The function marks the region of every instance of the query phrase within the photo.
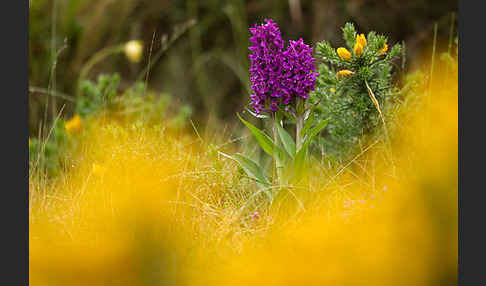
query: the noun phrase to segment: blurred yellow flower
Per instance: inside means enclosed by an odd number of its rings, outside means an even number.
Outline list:
[[[143,44],[141,41],[137,40],[132,40],[128,42],[125,45],[124,51],[127,58],[131,61],[135,63],[139,62],[141,59],[143,52]]]
[[[337,75],[336,74],[338,80],[340,80],[340,76],[348,77],[352,75],[353,73],[354,75],[354,72],[349,70],[342,70],[338,72]]]
[[[336,90],[334,88],[330,88],[330,92],[333,93],[335,93]]]
[[[387,43],[384,43],[383,48],[377,51],[382,54],[383,54],[387,52],[388,48],[388,47]]]
[[[359,43],[362,47],[363,48],[367,45],[367,41],[364,35],[365,34],[358,34],[356,38],[356,43]]]
[[[80,131],[82,127],[82,121],[79,115],[77,113],[75,116],[66,122],[64,124],[65,128],[68,133],[75,133]]]
[[[95,163],[94,163],[92,167],[92,173],[96,176],[103,176],[105,174],[106,170],[106,168]]]
[[[351,58],[351,54],[350,53],[346,48],[341,47],[337,49],[337,52],[340,58],[342,58],[344,60],[349,60]]]
[[[360,56],[363,52],[363,46],[359,43],[357,41],[354,47],[354,51],[355,55]]]

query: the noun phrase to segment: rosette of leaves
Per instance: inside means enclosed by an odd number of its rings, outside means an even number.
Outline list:
[[[250,72],[253,92],[250,96],[253,111],[248,111],[256,117],[264,119],[269,125],[270,135],[264,130],[258,128],[238,115],[239,118],[254,136],[262,150],[271,157],[274,168],[270,180],[268,172],[258,163],[242,154],[224,155],[238,162],[249,178],[255,180],[260,189],[267,194],[271,202],[275,194],[282,186],[299,182],[308,155],[307,151],[313,138],[326,126],[327,120],[315,120],[312,113],[315,105],[309,103],[309,93],[315,88],[315,80],[318,75],[315,71],[314,59],[312,55],[312,48],[305,44],[302,39],[295,41],[290,41],[286,48],[277,25],[272,19],[266,19],[264,24],[249,29],[253,35],[250,39],[250,57],[251,63]],[[289,132],[295,131],[295,139]],[[275,183],[280,188],[271,188]],[[291,128],[295,123],[295,129]]]
[[[235,154],[231,156],[221,153],[239,163],[250,179],[254,180],[259,188],[269,197],[270,201],[274,199],[275,194],[270,187],[275,184],[282,186],[299,182],[302,177],[309,155],[308,151],[310,144],[315,137],[326,127],[328,120],[323,120],[319,122],[315,122],[310,108],[304,117],[302,117],[302,128],[299,135],[294,139],[290,133],[284,128],[290,125],[283,126],[284,113],[276,112],[275,118],[272,122],[272,128],[271,133],[273,137],[269,136],[265,131],[258,128],[238,115],[239,118],[250,131],[263,151],[272,158],[276,168],[274,179],[272,180],[272,175],[264,169],[262,165],[248,157],[242,154]],[[297,144],[296,140],[300,140],[301,144]],[[299,124],[297,121],[293,123]]]
[[[334,48],[328,41],[319,42],[316,47],[317,57],[321,62],[318,66],[319,75],[314,92],[311,95],[311,101],[318,104],[315,114],[318,118],[329,118],[329,124],[318,141],[324,146],[327,155],[336,158],[342,158],[350,154],[349,149],[358,141],[361,136],[373,133],[378,125],[384,122],[382,112],[395,90],[392,84],[392,75],[393,66],[392,61],[402,52],[402,48],[398,43],[388,49],[387,37],[372,31],[366,35],[357,33],[353,24],[347,22],[342,29],[344,39],[347,47]]]

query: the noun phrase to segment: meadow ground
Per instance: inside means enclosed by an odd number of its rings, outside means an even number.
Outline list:
[[[33,173],[29,180],[29,276],[31,285],[454,285],[457,281],[457,193],[458,171],[457,78],[438,73],[430,90],[418,90],[421,104],[413,109],[409,106],[398,111],[391,141],[369,142],[353,160],[343,165],[330,167],[324,162],[315,161],[307,170],[305,184],[282,187],[271,205],[261,193],[256,192],[255,184],[245,177],[234,162],[217,152],[235,152],[230,138],[218,135],[201,138],[190,131],[170,132],[163,124],[145,125],[121,123],[107,116],[101,116],[84,124],[81,144],[70,165],[56,180],[48,183]]]

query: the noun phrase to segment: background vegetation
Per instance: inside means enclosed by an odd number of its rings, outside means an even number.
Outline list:
[[[210,0],[206,1],[188,0],[36,0],[30,1],[29,16],[29,39],[30,137],[37,136],[42,121],[52,121],[62,109],[62,117],[70,117],[74,111],[74,99],[81,69],[93,55],[104,48],[119,45],[133,39],[141,39],[144,45],[144,54],[142,60],[135,64],[120,55],[112,55],[95,65],[87,75],[87,79],[95,80],[100,73],[120,73],[120,91],[131,86],[136,79],[143,79],[152,91],[169,95],[174,101],[188,105],[194,112],[192,118],[196,126],[205,125],[208,117],[230,123],[237,122],[234,115],[248,103],[249,88],[248,73],[248,28],[268,17],[277,21],[285,39],[297,39],[301,37],[313,47],[319,41],[326,40],[336,47],[345,45],[338,30],[347,22],[354,23],[358,31],[365,33],[374,30],[387,36],[391,43],[406,43],[406,63],[425,54],[430,55],[434,31],[434,23],[438,24],[438,42],[447,42],[449,36],[451,13],[457,10],[457,1],[420,0],[406,1],[393,0],[381,1],[341,0],[337,1],[281,0]],[[143,73],[150,61],[152,66],[148,76]],[[400,72],[406,72],[412,65],[405,64]],[[45,93],[57,95],[49,98]]]

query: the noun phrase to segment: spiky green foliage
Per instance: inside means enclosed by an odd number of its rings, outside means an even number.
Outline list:
[[[101,110],[112,102],[117,92],[117,89],[120,81],[120,77],[118,74],[108,75],[103,74],[98,77],[97,82],[93,82],[88,80],[83,81],[80,86],[81,92],[81,96],[77,97],[76,108],[76,112],[82,116],[86,116],[97,112]]]
[[[341,58],[334,47],[327,41],[318,42],[316,49],[317,55],[322,62],[318,67],[320,75],[318,79],[315,91],[311,96],[312,101],[318,104],[315,115],[320,118],[329,118],[329,123],[325,133],[321,138],[320,143],[324,145],[325,150],[330,157],[341,157],[345,154],[351,155],[349,149],[359,140],[360,136],[372,133],[381,122],[379,113],[370,96],[366,83],[367,83],[375,96],[382,111],[394,91],[392,84],[392,61],[402,52],[402,48],[398,43],[389,48],[385,52],[381,52],[388,38],[373,31],[369,32],[366,37],[366,44],[361,54],[355,54],[354,50],[357,34],[353,24],[347,23],[342,29],[344,39],[351,56],[348,60]],[[348,77],[341,76],[337,79],[337,73],[341,70],[349,70],[354,73]]]
[[[190,106],[177,104],[168,94],[155,94],[146,90],[145,84],[141,82],[135,82],[132,86],[120,93],[118,87],[121,80],[120,75],[116,74],[103,74],[98,77],[97,81],[85,80],[80,84],[81,92],[75,103],[75,114],[79,115],[82,121],[82,129],[89,127],[88,121],[102,114],[109,115],[111,119],[131,124],[139,125],[144,124],[149,125],[163,124],[164,128],[176,130],[185,128],[192,113]],[[56,120],[45,138],[29,138],[29,162],[31,172],[45,174],[49,177],[55,176],[68,165],[69,158],[76,149],[84,133],[70,134],[66,130],[65,125],[66,121],[60,117]]]
[[[40,140],[37,138],[29,138],[29,172],[41,172],[46,174],[49,176],[54,176],[59,174],[62,161],[61,156],[72,143],[64,128],[64,122],[61,120],[56,120],[49,133],[49,137],[45,140]]]

